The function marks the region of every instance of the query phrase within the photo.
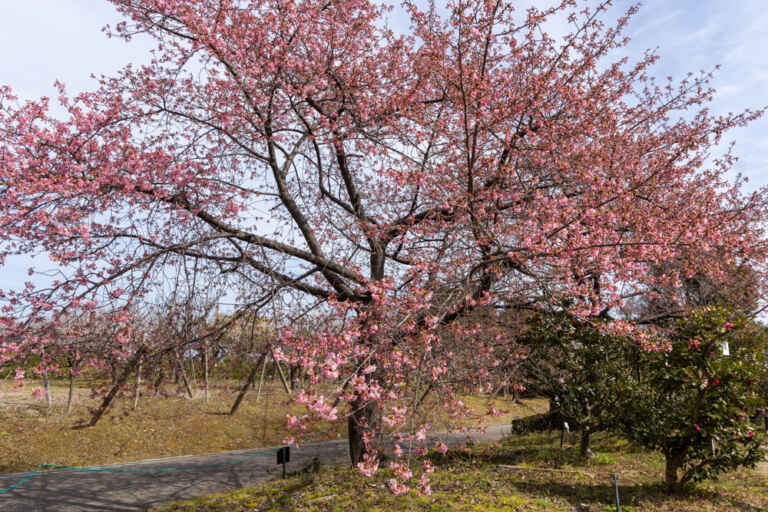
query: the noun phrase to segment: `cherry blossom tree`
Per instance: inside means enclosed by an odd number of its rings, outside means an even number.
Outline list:
[[[315,420],[348,421],[351,460],[369,474],[378,466],[374,434],[386,430],[401,440],[424,441],[429,428],[414,412],[426,392],[437,392],[447,408],[462,411],[447,373],[461,364],[455,354],[472,353],[472,366],[491,368],[506,351],[504,334],[485,336],[484,322],[457,322],[477,308],[563,310],[583,319],[608,315],[625,301],[696,273],[716,277],[726,266],[746,261],[760,274],[764,263],[765,192],[742,193],[743,179],[728,180],[733,155],[711,156],[724,133],[761,115],[763,110],[714,117],[705,106],[712,98],[708,74],[690,75],[679,83],[657,85],[648,73],[657,56],[648,53],[635,62],[615,56],[626,41],[622,31],[636,8],[611,24],[603,20],[606,6],[565,0],[544,10],[517,11],[505,0],[449,2],[445,13],[405,0],[410,30],[401,36],[387,26],[389,8],[366,0],[111,0],[126,19],[107,33],[128,40],[141,32],[158,42],[151,63],[100,79],[97,89],[71,97],[60,83],[58,103],[67,115],[51,115],[48,98],[19,104],[8,86],[0,89],[0,202],[3,256],[44,251],[60,266],[62,277],[47,288],[4,291],[6,332],[18,331],[31,319],[51,320],[71,311],[118,310],[158,292],[166,268],[194,261],[200,287],[212,281],[237,295],[239,302],[229,319],[212,327],[211,335],[278,301],[289,311],[324,319],[322,329],[310,334],[290,327],[295,318],[287,315],[274,359],[302,367],[312,385],[294,394],[308,414],[286,420],[298,432]],[[558,40],[546,34],[547,18],[566,15],[573,30]],[[631,317],[607,323],[626,336],[636,331]],[[650,266],[675,259],[682,262],[666,274],[649,273]],[[1,344],[2,357],[12,358],[17,344]],[[460,353],[442,346],[447,331]],[[401,479],[411,478],[406,466],[395,465]]]

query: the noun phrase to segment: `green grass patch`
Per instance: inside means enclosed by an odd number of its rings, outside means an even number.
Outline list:
[[[663,461],[658,454],[642,451],[613,436],[597,436],[593,448],[596,456],[588,461],[579,461],[576,447],[569,445],[563,450],[559,450],[559,435],[542,433],[516,436],[502,442],[453,450],[444,455],[429,454],[437,469],[430,477],[433,494],[426,496],[414,491],[395,497],[387,488],[387,480],[392,476],[385,468],[373,478],[366,478],[355,470],[340,467],[324,468],[316,475],[298,475],[285,480],[275,480],[257,487],[178,502],[161,509],[156,512],[293,511],[324,512],[375,511],[504,511],[508,512],[539,511],[614,511],[611,473],[618,473],[623,512],[698,512],[703,511],[736,512],[768,510],[768,477],[763,470],[745,470],[728,474],[718,482],[709,482],[675,495],[666,495],[661,484]]]

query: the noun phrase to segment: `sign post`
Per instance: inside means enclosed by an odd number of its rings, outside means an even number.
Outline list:
[[[288,446],[278,448],[277,453],[277,464],[282,464],[282,478],[285,479],[286,477],[286,465],[290,460],[290,447]]]
[[[564,446],[564,443],[566,432],[570,432],[570,430],[569,426],[567,422],[563,422],[561,429],[560,449],[562,450]]]

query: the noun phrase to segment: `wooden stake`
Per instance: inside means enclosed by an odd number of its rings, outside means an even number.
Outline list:
[[[206,405],[209,400],[209,376],[208,349],[206,345],[203,351],[203,366],[204,388],[204,398]]]
[[[272,358],[275,364],[281,381],[285,391],[288,395],[292,395],[291,390],[287,382],[280,365],[274,356],[273,348],[270,346],[270,350],[272,354]]]
[[[139,400],[140,392],[141,378],[142,364],[140,361],[137,367],[136,374],[135,386],[134,395],[133,410],[137,410]]]
[[[262,367],[261,375],[260,377],[258,389],[256,397],[256,401],[258,401],[261,392],[265,374],[267,363],[269,357],[268,356],[264,358],[264,361]]]

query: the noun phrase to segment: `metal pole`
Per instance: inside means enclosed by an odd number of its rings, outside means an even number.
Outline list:
[[[620,512],[619,487],[618,489],[618,477],[616,473],[613,473],[611,476],[614,488],[615,494],[615,500],[616,512]]]

